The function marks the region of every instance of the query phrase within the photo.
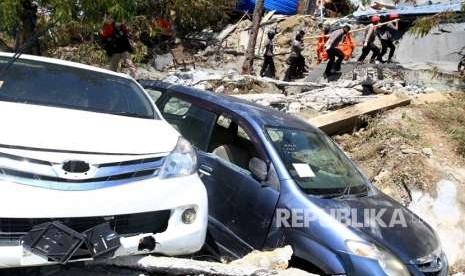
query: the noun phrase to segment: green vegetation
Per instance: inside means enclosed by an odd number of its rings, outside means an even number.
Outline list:
[[[414,21],[412,26],[409,31],[411,33],[418,37],[422,37],[425,36],[440,24],[443,23],[453,23],[457,21],[457,14],[454,12],[445,12],[439,13],[431,16],[423,17],[418,18]],[[462,5],[462,13],[465,13],[465,2]]]
[[[131,30],[132,39],[137,42],[143,37],[145,42],[156,37],[159,33],[154,19],[167,19],[175,26],[176,35],[182,37],[189,34],[198,32],[207,27],[220,25],[228,20],[228,15],[237,1],[231,0],[160,0],[156,1],[142,0],[37,0],[38,11],[31,10],[32,0],[0,0],[0,7],[0,40],[5,42],[9,41],[10,47],[14,46],[12,40],[21,45],[36,33],[44,29],[50,22],[54,23],[53,28],[48,31],[45,36],[40,39],[40,47],[43,52],[49,52],[57,47],[92,42],[95,34],[99,29],[106,18],[110,16],[119,21],[128,23]],[[33,23],[37,19],[35,28]]]
[[[427,35],[430,31],[436,27],[441,23],[450,23],[455,22],[455,16],[456,16],[454,12],[446,12],[442,13],[438,13],[438,14],[426,17],[422,17],[415,20],[412,26],[409,31],[413,34],[418,37],[422,37]]]

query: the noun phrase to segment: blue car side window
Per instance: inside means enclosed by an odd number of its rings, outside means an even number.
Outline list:
[[[164,118],[180,132],[182,136],[186,138],[190,142],[197,148],[204,151],[206,150],[211,127],[216,118],[216,114],[192,104],[191,103],[176,97],[171,97],[164,106],[162,110]]]

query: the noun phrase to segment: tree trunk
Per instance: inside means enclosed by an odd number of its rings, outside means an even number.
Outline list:
[[[252,27],[250,31],[249,36],[248,47],[247,47],[245,60],[242,67],[242,74],[250,74],[253,68],[253,63],[255,55],[255,48],[260,24],[263,12],[264,0],[256,0],[256,2],[253,17]]]
[[[33,6],[32,0],[22,0],[22,5],[21,9],[19,13],[21,21],[20,25],[17,31],[15,38],[15,51],[22,49],[22,53],[29,54],[40,55],[41,53],[38,38],[31,39],[34,37],[36,29],[37,13],[37,7]]]

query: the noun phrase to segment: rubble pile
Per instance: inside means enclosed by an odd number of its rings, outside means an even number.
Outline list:
[[[236,97],[251,101],[263,105],[272,107],[287,113],[298,113],[310,109],[314,111],[321,112],[332,110],[355,104],[374,97],[375,96],[362,96],[362,93],[353,88],[328,86],[323,88],[311,90],[300,94],[288,96],[281,94],[271,94],[269,93],[253,94],[235,95]]]
[[[306,15],[283,16],[270,13],[264,16],[258,35],[256,53],[257,58],[263,57],[263,51],[268,31],[273,31],[277,33],[275,40],[275,61],[277,72],[277,77],[281,79],[287,66],[286,63],[290,49],[290,44],[299,30],[304,30],[306,34],[311,36],[320,34],[318,23],[313,17]],[[196,60],[201,63],[206,67],[215,68],[219,66],[240,71],[243,61],[243,57],[247,47],[249,39],[249,33],[252,23],[249,19],[242,19],[236,24],[227,26],[222,32],[216,35],[216,41],[211,43],[205,50],[201,51],[195,55]],[[307,59],[309,65],[316,57],[314,46],[308,43],[308,47],[302,52]],[[255,61],[255,72],[259,72],[261,64],[260,60]]]
[[[245,75],[241,75],[236,69],[193,69],[186,71],[177,70],[163,75],[154,74],[155,78],[160,79],[165,82],[193,87],[218,93],[222,93],[239,97],[265,106],[269,106],[288,113],[297,113],[309,110],[318,113],[322,113],[358,103],[374,98],[379,94],[390,94],[396,92],[401,92],[413,97],[422,94],[436,92],[433,88],[410,84],[404,80],[403,69],[395,66],[389,67],[379,67],[375,65],[357,66],[343,74],[339,80],[332,82],[320,81],[313,83],[308,78],[301,81],[290,83],[271,79]],[[151,78],[152,70],[139,70],[139,77],[144,78]]]
[[[293,83],[288,83],[281,81],[285,72],[290,49],[290,44],[298,31],[305,30],[307,38],[320,35],[322,23],[311,16],[305,15],[283,16],[269,12],[263,16],[257,40],[256,55],[253,72],[258,73],[262,64],[261,58],[266,38],[266,33],[271,30],[276,32],[275,43],[275,63],[277,71],[277,80],[244,75],[240,73],[249,38],[249,33],[252,23],[250,19],[245,16],[235,24],[230,24],[218,33],[208,32],[208,36],[203,37],[208,46],[194,55],[196,63],[195,69],[168,71],[164,75],[156,74],[156,78],[170,83],[189,86],[214,92],[236,96],[245,99],[289,113],[296,113],[300,115],[304,113],[319,114],[362,102],[369,99],[375,98],[380,94],[388,94],[400,92],[412,97],[422,94],[436,92],[433,88],[411,83],[409,77],[408,70],[397,64],[369,64],[359,65],[353,62],[343,64],[343,71],[338,79],[328,82],[320,71],[326,64],[309,66],[309,76]],[[313,39],[306,39],[303,55],[307,58],[307,64],[314,64],[316,53]],[[341,18],[328,23],[335,25],[350,21],[352,24],[351,18]],[[160,68],[170,61],[164,57],[159,57]],[[142,72],[144,78],[151,78],[151,68]]]

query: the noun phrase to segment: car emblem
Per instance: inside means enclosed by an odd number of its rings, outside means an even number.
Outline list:
[[[63,163],[62,168],[65,171],[71,173],[85,173],[89,171],[90,170],[90,166],[89,163],[82,161],[75,160],[71,160]]]

